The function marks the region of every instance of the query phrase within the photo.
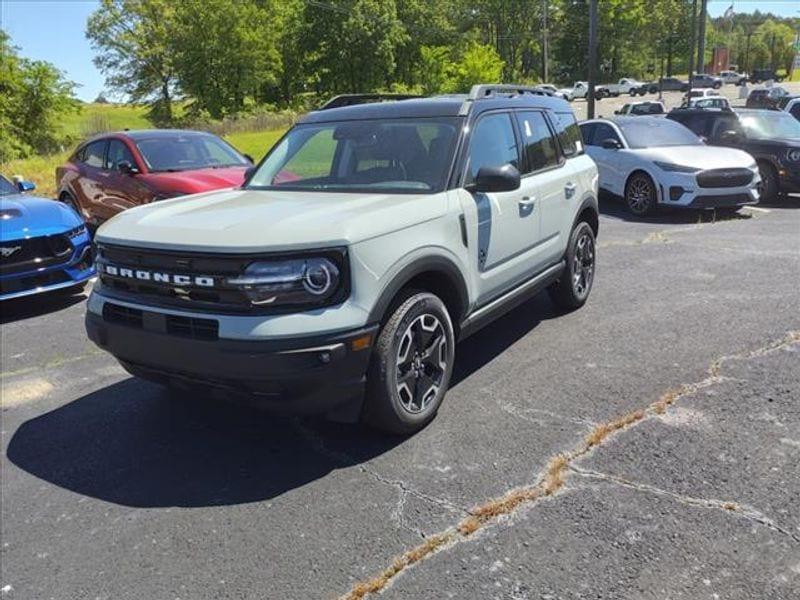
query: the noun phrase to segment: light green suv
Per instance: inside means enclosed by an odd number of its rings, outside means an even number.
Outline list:
[[[392,433],[408,433],[420,429],[435,416],[450,383],[458,341],[545,288],[560,307],[574,310],[586,301],[594,280],[598,223],[596,166],[583,151],[579,130],[569,104],[529,87],[476,85],[469,95],[411,99],[358,96],[338,97],[298,122],[254,169],[243,187],[174,199],[124,211],[96,232],[98,281],[88,303],[86,326],[91,339],[116,357],[131,374],[167,384],[237,398],[275,410],[323,414],[338,420],[363,420]]]

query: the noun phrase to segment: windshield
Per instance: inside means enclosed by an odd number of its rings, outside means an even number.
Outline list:
[[[750,113],[744,113],[740,114],[740,120],[748,138],[760,140],[764,140],[777,138],[782,139],[800,139],[800,122],[788,113],[780,111],[758,111]]]
[[[136,144],[147,165],[149,171],[154,172],[193,170],[207,168],[220,168],[238,166],[245,166],[250,163],[229,145],[213,135],[195,134],[176,135],[174,137],[161,135],[148,138],[136,139]]]
[[[682,125],[675,122],[659,118],[643,118],[630,123],[618,124],[631,148],[638,149],[654,147],[702,145],[703,143],[694,133]]]
[[[0,175],[0,195],[18,194],[19,192],[18,188],[4,177]]]
[[[444,189],[451,164],[457,133],[458,120],[454,118],[417,118],[409,119],[355,121],[300,125],[292,129],[270,153],[249,182],[248,188],[332,191],[351,191],[434,192]]]

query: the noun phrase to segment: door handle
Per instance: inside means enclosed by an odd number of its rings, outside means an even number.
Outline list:
[[[570,182],[565,185],[565,194],[567,199],[568,199],[572,198],[577,188],[576,184]]]
[[[532,197],[526,196],[523,197],[523,198],[519,200],[519,206],[525,208],[531,208],[535,205],[536,199]]]

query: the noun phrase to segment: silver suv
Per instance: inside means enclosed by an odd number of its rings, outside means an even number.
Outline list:
[[[409,434],[433,419],[449,387],[458,341],[545,288],[558,306],[572,310],[585,303],[594,281],[598,175],[594,162],[584,153],[579,129],[569,103],[520,86],[475,86],[469,95],[370,102],[375,96],[339,96],[295,125],[250,174],[243,187],[169,200],[128,210],[108,221],[96,234],[99,279],[88,302],[86,325],[90,339],[114,355],[131,374],[177,387],[196,388],[246,400],[274,410],[324,414],[339,420],[362,420],[390,432]]]

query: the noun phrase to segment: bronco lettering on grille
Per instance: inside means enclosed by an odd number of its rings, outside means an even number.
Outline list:
[[[99,269],[110,276],[123,278],[136,279],[142,281],[151,281],[161,283],[180,285],[192,285],[200,287],[214,287],[214,278],[210,276],[197,276],[193,275],[177,274],[119,267],[108,264],[99,264]]]

